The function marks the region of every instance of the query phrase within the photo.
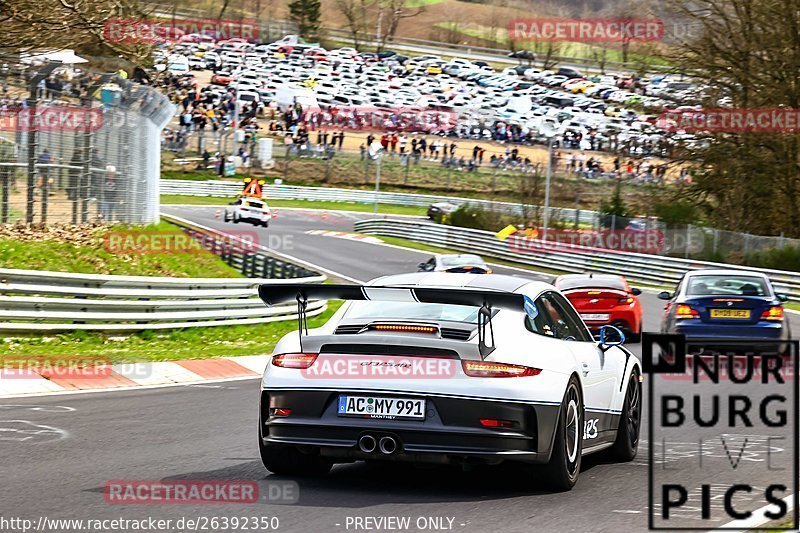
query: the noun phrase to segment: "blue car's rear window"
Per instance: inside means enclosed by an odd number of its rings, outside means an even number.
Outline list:
[[[769,295],[769,290],[764,279],[759,276],[735,275],[696,275],[689,278],[686,294],[690,296],[765,296]]]

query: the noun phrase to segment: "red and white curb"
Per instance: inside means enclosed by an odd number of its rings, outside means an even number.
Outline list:
[[[239,379],[255,378],[261,376],[271,356],[253,356],[228,357],[193,360],[108,365],[95,372],[90,372],[85,376],[68,373],[64,375],[53,374],[43,371],[29,371],[23,376],[4,377],[0,371],[0,398],[36,394],[72,392],[96,390],[134,389],[138,387],[154,387]]]

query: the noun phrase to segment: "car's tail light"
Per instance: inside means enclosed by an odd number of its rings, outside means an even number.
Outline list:
[[[494,419],[480,419],[480,422],[483,427],[498,428],[509,428],[513,427],[513,422],[508,420]]]
[[[784,317],[784,312],[783,307],[779,305],[770,306],[770,307],[761,314],[761,320],[774,321],[782,321]]]
[[[272,415],[276,417],[287,417],[291,415],[291,409],[287,408],[273,408],[272,411]]]
[[[272,361],[272,365],[280,367],[298,369],[307,369],[313,365],[319,354],[315,353],[286,353],[273,356]]]
[[[464,360],[461,365],[466,376],[475,377],[503,378],[508,377],[526,377],[535,376],[541,373],[541,369],[518,365],[480,361],[468,361]]]
[[[376,331],[393,331],[400,332],[423,333],[433,334],[438,332],[438,328],[433,326],[402,325],[386,324],[375,324],[369,328]]]
[[[630,304],[634,302],[634,298],[630,297],[625,297],[627,298],[619,298],[619,300],[618,300],[620,304]]]
[[[675,314],[675,319],[695,319],[700,317],[698,311],[687,304],[677,304]]]

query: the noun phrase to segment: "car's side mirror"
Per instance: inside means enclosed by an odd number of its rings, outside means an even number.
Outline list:
[[[789,300],[789,296],[785,294],[781,293],[780,293],[776,295],[779,301],[783,302],[787,302]]]
[[[663,300],[671,300],[672,296],[670,292],[666,291],[662,291],[657,295],[658,299]]]
[[[605,325],[600,328],[600,333],[599,348],[604,352],[614,346],[622,345],[625,341],[625,335],[619,328],[609,325]]]
[[[640,295],[642,294],[642,290],[634,287],[635,288],[631,288],[631,293],[636,296]]]

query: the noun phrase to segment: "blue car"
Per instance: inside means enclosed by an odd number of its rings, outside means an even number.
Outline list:
[[[715,348],[713,341],[756,341],[751,345],[758,350],[783,350],[783,346],[775,343],[757,344],[759,340],[778,341],[790,339],[789,324],[782,305],[788,299],[786,295],[776,293],[768,277],[764,273],[741,270],[721,270],[704,269],[688,272],[679,283],[674,294],[664,290],[657,297],[667,301],[661,327],[662,333],[673,333],[684,334],[690,347]]]

